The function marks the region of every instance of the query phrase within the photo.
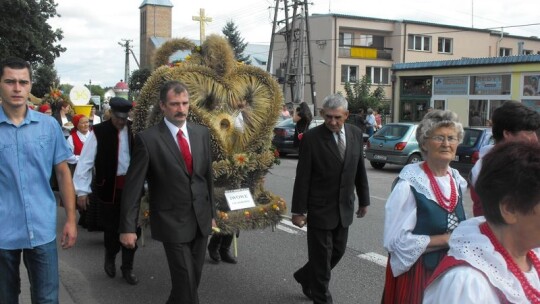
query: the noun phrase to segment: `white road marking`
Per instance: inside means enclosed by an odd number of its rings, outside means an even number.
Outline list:
[[[292,234],[298,234],[298,232],[294,229],[290,228],[280,224],[278,224],[277,227],[277,229],[279,229],[285,232]]]
[[[367,253],[358,255],[359,258],[367,260],[377,264],[381,266],[386,267],[388,260],[387,256],[384,256],[374,252],[369,252]]]
[[[375,196],[370,196],[370,197],[378,200],[385,201],[387,200],[387,198],[383,198]]]
[[[382,255],[374,252],[370,252],[363,254],[359,254],[357,257],[374,263],[385,268],[388,260],[387,256]],[[307,227],[299,228],[293,225],[291,221],[285,218],[284,217],[277,226],[277,228],[285,232],[293,234],[298,234],[297,230],[301,230],[307,233]]]

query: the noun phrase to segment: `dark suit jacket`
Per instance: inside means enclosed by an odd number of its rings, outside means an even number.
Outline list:
[[[340,222],[343,227],[347,227],[352,224],[355,208],[355,189],[359,199],[359,206],[368,206],[370,202],[368,182],[363,159],[363,140],[362,131],[356,126],[345,124],[346,147],[345,158],[342,163],[338,150],[336,141],[331,131],[323,124],[306,132],[302,138],[294,188],[291,213],[307,214],[307,222],[309,226],[321,229],[335,229]]]
[[[139,202],[141,190],[146,179],[148,183],[151,232],[154,239],[164,242],[183,243],[192,241],[195,237],[198,228],[203,235],[209,235],[211,231],[211,221],[215,214],[213,192],[213,184],[212,161],[209,130],[205,127],[188,122],[187,127],[193,159],[193,172],[191,177],[188,173],[185,164],[178,146],[165,123],[162,120],[159,124],[141,132],[136,135],[130,165],[127,173],[125,186],[122,197],[120,228],[120,233],[135,232],[140,208]]]

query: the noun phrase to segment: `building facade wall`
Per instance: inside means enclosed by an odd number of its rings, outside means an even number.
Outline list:
[[[488,126],[492,111],[504,102],[510,100],[518,100],[540,112],[540,62],[528,63],[447,68],[428,68],[424,69],[395,71],[396,79],[394,88],[395,99],[393,103],[393,121],[419,121],[426,112],[429,106],[437,108],[443,104],[442,108],[456,112],[464,126],[469,126],[475,111],[481,116],[483,126]],[[412,79],[428,79],[431,86],[427,89],[431,95],[425,95],[425,91],[414,94],[404,94],[404,84]],[[449,85],[439,87],[441,92],[437,92],[436,83],[444,79],[448,80]],[[410,116],[405,111],[417,111]]]
[[[499,48],[512,48],[513,54],[517,54],[518,42],[524,41],[524,49],[529,50],[534,54],[540,53],[540,39],[536,38],[517,37],[505,34],[501,40],[499,34],[483,30],[410,21],[402,21],[329,14],[327,15],[314,15],[310,17],[310,30],[312,49],[312,60],[318,100],[331,93],[344,92],[344,83],[341,78],[342,65],[358,66],[358,80],[366,73],[366,67],[389,67],[395,63],[436,61],[443,60],[456,60],[464,58],[472,58],[495,57],[499,55]],[[353,45],[362,45],[360,35],[379,35],[384,37],[383,50],[378,50],[377,55],[373,58],[375,50],[361,46],[355,50],[364,55],[357,57],[348,55],[344,56],[346,50],[340,46],[340,35],[344,32],[353,33]],[[417,34],[431,37],[430,47],[429,51],[409,49],[409,34]],[[452,40],[452,47],[450,52],[439,52],[439,38],[447,38]],[[387,98],[392,98],[394,92],[391,81],[387,84],[383,84]],[[276,63],[286,57],[286,52],[278,51],[274,47],[274,56]],[[326,40],[326,46],[319,48],[316,43],[317,40]],[[306,96],[310,87],[306,84],[305,88]],[[376,89],[378,84],[373,84],[371,88]],[[388,77],[392,79],[391,71]],[[275,36],[281,38],[282,34]]]

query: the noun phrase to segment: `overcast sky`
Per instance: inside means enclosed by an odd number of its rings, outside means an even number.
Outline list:
[[[104,87],[113,86],[124,77],[125,65],[125,49],[118,44],[124,39],[131,39],[135,54],[139,61],[139,10],[142,0],[96,0],[90,1],[56,0],[57,10],[61,17],[49,20],[52,27],[63,29],[64,39],[59,43],[68,49],[56,61],[56,68],[62,83],[77,84],[98,84]],[[515,35],[540,37],[540,27],[538,17],[538,3],[531,0],[454,0],[450,1],[432,0],[392,0],[378,1],[328,0],[309,0],[314,4],[309,6],[309,13],[335,13],[387,19],[403,19],[478,28],[497,28],[504,27],[504,31]],[[192,20],[192,16],[199,15],[199,9],[204,8],[207,16],[214,20],[206,26],[206,34],[221,34],[226,21],[233,20],[238,27],[241,35],[247,43],[270,44],[275,1],[267,0],[236,0],[232,1],[216,0],[185,1],[171,0],[173,25],[172,36],[199,40],[199,23]],[[130,71],[136,70],[137,66],[134,60],[130,57]]]

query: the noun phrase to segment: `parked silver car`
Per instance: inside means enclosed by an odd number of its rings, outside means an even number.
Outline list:
[[[416,131],[417,125],[410,123],[390,123],[385,125],[372,136],[367,142],[366,157],[370,162],[371,166],[376,169],[382,169],[387,164],[404,165],[417,162],[422,161],[422,155],[415,135]]]

